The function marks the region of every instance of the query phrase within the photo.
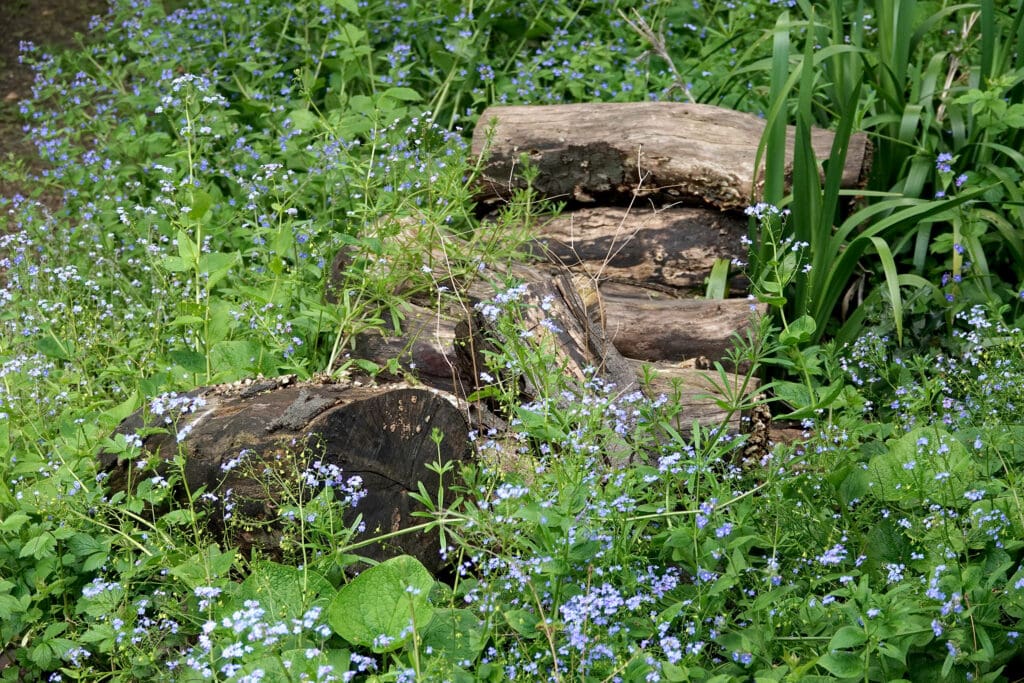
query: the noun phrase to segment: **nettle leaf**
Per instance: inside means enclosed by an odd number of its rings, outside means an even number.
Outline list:
[[[23,558],[31,556],[38,560],[48,556],[53,555],[53,551],[56,545],[56,539],[51,532],[43,532],[43,533],[33,537],[22,547],[19,553],[19,558]]]
[[[427,599],[434,580],[428,570],[415,558],[403,555],[388,560],[365,571],[339,590],[328,610],[328,621],[335,632],[351,644],[370,648],[378,653],[391,651],[400,648],[411,635],[410,624],[427,625],[434,614]]]

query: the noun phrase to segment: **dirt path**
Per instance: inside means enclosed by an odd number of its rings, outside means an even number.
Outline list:
[[[19,114],[19,102],[30,96],[34,76],[30,69],[18,62],[19,46],[22,41],[30,41],[49,52],[76,46],[75,34],[86,34],[91,16],[106,12],[107,4],[106,0],[0,0],[0,107],[0,159],[7,159],[10,155],[22,159],[29,169],[36,170],[40,166],[34,150],[22,131],[23,123]],[[16,192],[26,193],[24,188],[0,176],[0,196],[10,197]]]

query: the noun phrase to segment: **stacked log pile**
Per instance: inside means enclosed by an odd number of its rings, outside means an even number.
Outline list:
[[[401,381],[294,382],[278,380],[196,390],[206,403],[202,410],[180,416],[176,427],[189,435],[178,445],[171,436],[150,435],[143,447],[166,458],[183,447],[186,458],[185,477],[191,490],[233,488],[247,500],[249,516],[273,518],[276,504],[254,478],[221,467],[244,450],[271,466],[283,447],[312,450],[316,457],[362,477],[371,496],[359,506],[369,537],[411,526],[416,505],[410,497],[422,481],[430,492],[445,484],[426,466],[439,460],[463,460],[471,456],[468,432],[481,424],[502,429],[504,421],[484,403],[465,400],[485,384],[485,352],[502,334],[476,305],[495,296],[494,283],[511,277],[523,283],[521,324],[551,351],[570,384],[586,382],[590,367],[622,392],[640,388],[653,397],[675,392],[685,407],[676,426],[684,432],[694,424],[719,424],[726,418],[704,370],[716,362],[726,362],[733,335],[743,334],[765,307],[749,302],[742,277],[731,279],[728,299],[700,298],[716,259],[747,259],[742,240],[749,227],[740,210],[757,197],[763,178],[755,164],[764,122],[752,116],[701,105],[642,103],[492,108],[481,114],[472,147],[484,160],[478,198],[482,214],[501,205],[523,182],[516,169],[526,159],[537,169],[532,188],[543,198],[568,201],[572,209],[542,222],[533,242],[539,261],[451,284],[463,297],[439,310],[436,302],[409,300],[400,309],[401,327],[358,335],[354,355],[382,366],[396,358],[407,373]],[[438,567],[435,537],[409,534],[362,550],[376,560],[400,552],[414,554],[431,567]],[[853,136],[843,182],[854,188],[865,178],[871,154],[865,138]],[[246,548],[273,549],[275,541],[273,525],[263,532],[246,532],[227,540]],[[116,487],[127,487],[129,463],[107,454],[102,463]],[[828,158],[832,134],[814,131],[814,148],[820,159]],[[528,401],[538,392],[527,377],[507,377]],[[142,426],[141,411],[122,424],[120,432],[134,435]],[[740,374],[713,373],[717,381],[749,388]],[[347,256],[340,252],[333,269],[344,272]],[[429,436],[441,435],[440,448]]]

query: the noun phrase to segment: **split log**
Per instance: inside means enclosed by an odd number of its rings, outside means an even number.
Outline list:
[[[631,203],[638,196],[708,205],[724,210],[743,209],[763,193],[763,168],[755,173],[757,149],[765,128],[763,118],[709,105],[654,102],[491,107],[482,113],[473,136],[472,153],[486,156],[477,200],[489,204],[509,198],[512,188],[524,186],[517,168],[523,153],[539,172],[533,188],[545,197],[589,203]],[[842,179],[843,188],[863,187],[870,169],[871,149],[865,133],[851,136]],[[821,161],[829,160],[834,133],[814,128],[811,138],[815,156]],[[796,129],[789,127],[787,137],[787,186],[790,178]]]
[[[664,293],[628,284],[608,282],[600,286],[601,297],[607,333],[615,347],[625,356],[646,361],[677,361],[700,358],[722,361],[733,344],[733,334],[743,334],[758,317],[768,314],[766,305],[742,299],[686,299],[674,298]]]
[[[400,384],[379,387],[348,384],[288,384],[287,378],[246,385],[228,385],[197,390],[189,395],[206,401],[198,410],[175,417],[171,433],[152,434],[143,441],[143,449],[162,458],[164,474],[180,447],[184,454],[184,479],[191,492],[204,488],[220,497],[210,516],[211,530],[235,547],[277,555],[282,533],[280,510],[285,501],[303,493],[302,473],[316,461],[340,467],[344,478],[361,476],[366,497],[344,514],[347,525],[360,513],[367,530],[355,540],[365,540],[423,522],[411,515],[421,507],[410,498],[420,482],[432,493],[449,484],[426,466],[437,461],[463,461],[470,456],[469,428],[464,408],[451,394]],[[378,560],[402,553],[414,555],[433,571],[440,567],[439,542],[435,534],[404,534],[384,543],[375,543],[353,552]],[[104,452],[100,457],[100,466],[109,473],[112,491],[128,489],[134,463]],[[123,422],[116,432],[132,435],[146,428],[147,415],[141,410]],[[246,524],[224,523],[223,496],[231,489],[235,520]],[[226,472],[224,465],[244,453],[244,462]],[[442,437],[439,447],[430,436],[436,429]],[[177,444],[175,433],[188,435]],[[305,491],[307,501],[313,492]]]
[[[717,258],[747,260],[748,251],[741,241],[747,233],[747,220],[714,210],[695,207],[674,207],[658,210],[644,208],[590,207],[564,213],[539,225],[537,244],[541,252],[551,261],[601,278],[685,289],[702,289]],[[747,291],[745,279],[737,278],[732,284],[737,293]]]

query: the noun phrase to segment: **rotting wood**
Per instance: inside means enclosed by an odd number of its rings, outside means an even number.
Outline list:
[[[361,476],[366,497],[346,513],[346,523],[352,523],[356,514],[361,514],[367,531],[356,539],[364,540],[421,523],[412,513],[422,509],[411,497],[421,483],[432,493],[449,484],[427,467],[431,463],[467,460],[471,452],[466,405],[451,394],[401,383],[381,386],[346,384],[287,383],[253,394],[243,384],[202,388],[189,394],[206,402],[198,411],[178,416],[169,433],[150,434],[143,440],[143,449],[162,458],[161,471],[166,477],[179,448],[184,456],[183,476],[189,490],[217,494],[208,518],[212,533],[245,552],[254,550],[274,556],[278,554],[282,530],[279,512],[290,496],[304,495],[307,501],[315,492],[304,489],[300,473],[316,461],[341,468],[343,477]],[[442,566],[437,535],[412,533],[398,536],[386,544],[371,544],[354,552],[378,560],[402,553],[414,555],[433,571]],[[129,489],[134,462],[102,452],[99,467],[110,474],[111,491]],[[138,411],[119,426],[117,433],[133,435],[146,427],[144,411]],[[225,524],[223,499],[230,489],[235,521]],[[245,453],[242,464],[225,472],[225,464]],[[431,438],[436,429],[440,444]],[[180,444],[175,434],[185,434]]]
[[[532,187],[544,197],[588,203],[631,205],[636,197],[652,197],[664,202],[682,201],[727,210],[741,209],[756,201],[763,183],[763,172],[755,173],[758,148],[766,123],[756,116],[708,105],[658,102],[598,103],[533,106],[497,106],[484,110],[474,131],[472,153],[485,156],[477,200],[487,205],[508,199],[512,189],[524,186],[519,169],[521,154],[539,171]],[[871,148],[866,135],[858,132],[850,138],[842,179],[842,188],[862,188],[870,168]],[[812,146],[817,159],[829,160],[834,134],[828,130],[812,129]],[[791,176],[795,131],[791,125],[787,135],[787,187]]]
[[[747,234],[747,220],[715,210],[698,207],[674,207],[663,209],[607,207],[584,207],[538,223],[538,233],[535,242],[540,252],[550,261],[590,275],[599,280],[611,279],[646,285],[659,285],[680,289],[703,290],[715,261],[720,258],[746,260],[748,251],[741,241]],[[747,292],[746,278],[735,277],[730,285],[736,293]]]
[[[758,317],[767,314],[767,307],[763,304],[742,299],[726,299],[722,300],[673,298],[662,293],[641,287],[620,283],[606,282],[600,286],[601,300],[605,315],[607,336],[624,356],[646,361],[678,361],[702,357],[713,361],[726,359],[729,348],[733,347],[733,335],[745,333]]]

